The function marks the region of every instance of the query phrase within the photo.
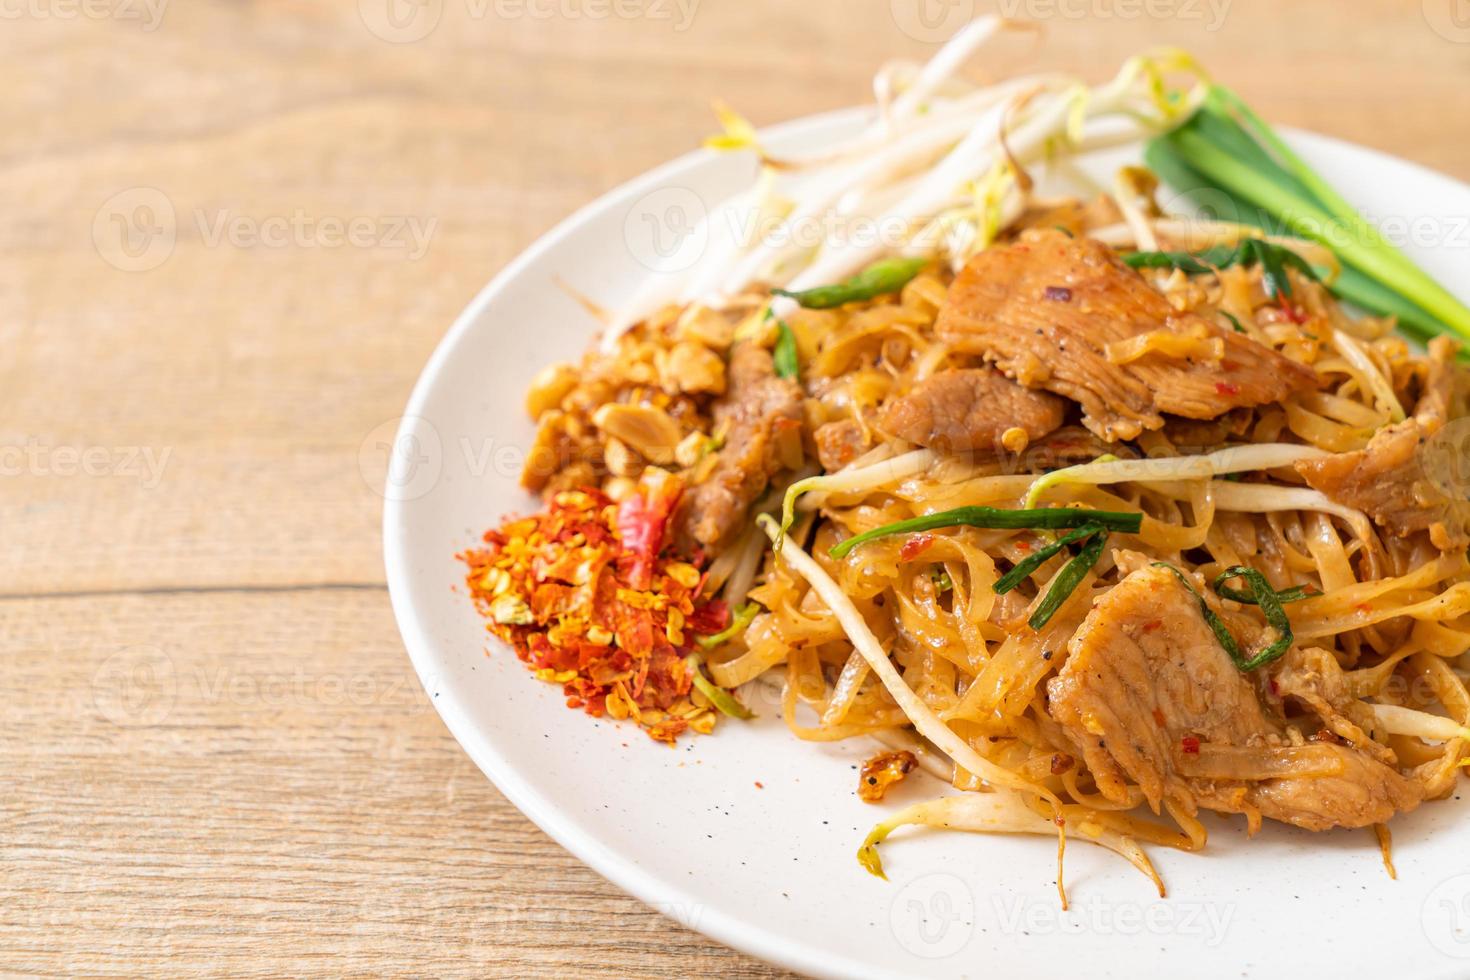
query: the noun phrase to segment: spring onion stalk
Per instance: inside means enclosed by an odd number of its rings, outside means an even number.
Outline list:
[[[1394,316],[1401,327],[1422,340],[1443,332],[1443,326],[1438,319],[1398,292],[1350,265],[1342,265],[1340,257],[1324,244],[1293,236],[1292,241],[1303,243],[1294,247],[1299,249],[1309,245],[1327,252],[1336,266],[1328,282],[1331,289],[1338,297],[1369,311]],[[1189,165],[1187,161],[1164,142],[1156,140],[1147,147],[1145,157],[1149,165],[1164,182],[1190,196],[1203,194],[1201,202],[1216,210],[1222,202],[1230,207],[1232,221],[1212,220],[1207,226],[1222,226],[1240,229],[1251,227],[1267,232],[1269,237],[1279,237],[1284,230],[1281,222],[1262,211],[1239,200],[1222,187]],[[1182,227],[1172,229],[1172,234],[1180,234],[1188,229],[1190,222],[1175,222]]]
[[[970,506],[938,512],[880,526],[851,537],[830,549],[829,554],[833,559],[842,559],[856,547],[878,538],[891,535],[962,526],[992,529],[1070,529],[1096,523],[1100,528],[1136,533],[1140,530],[1143,515],[1138,513],[1112,512],[1075,508],[1008,509]]]
[[[1395,315],[1416,333],[1438,333],[1446,329],[1470,339],[1470,309],[1409,260],[1299,156],[1231,90],[1213,85],[1202,105],[1184,125],[1151,141],[1145,156],[1152,168],[1177,190],[1185,193],[1206,190],[1223,195],[1239,213],[1231,217],[1262,226],[1280,225],[1294,234],[1320,242],[1337,253],[1344,264],[1343,275],[1330,287],[1342,298],[1377,313]]]
[[[735,698],[731,692],[714,684],[704,676],[701,666],[702,661],[698,654],[690,654],[686,659],[686,664],[691,673],[693,686],[718,710],[727,716],[743,720],[749,720],[757,717],[752,711]]]
[[[1031,486],[1023,500],[1025,507],[1033,507],[1045,491],[1055,486],[1070,483],[1101,485],[1123,482],[1136,482],[1205,479],[1234,473],[1273,469],[1329,455],[1326,451],[1311,446],[1267,443],[1232,447],[1201,455],[1131,460],[1119,460],[1108,455],[1088,463],[1059,469],[1038,478]]]
[[[1291,624],[1275,592],[1259,571],[1242,566],[1236,566],[1227,570],[1226,578],[1240,578],[1250,585],[1256,601],[1276,635],[1275,640],[1253,656],[1247,657],[1223,621],[1211,608],[1187,576],[1176,567],[1165,562],[1155,562],[1152,566],[1166,569],[1174,574],[1198,601],[1204,619],[1232,661],[1241,672],[1250,672],[1283,657],[1294,641]]]

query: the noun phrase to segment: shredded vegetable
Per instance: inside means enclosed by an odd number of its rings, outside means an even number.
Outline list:
[[[1200,479],[1229,474],[1289,466],[1299,461],[1327,456],[1325,451],[1312,446],[1266,443],[1232,447],[1197,456],[1181,456],[1131,460],[1101,457],[1093,462],[1059,469],[1039,477],[1033,483],[1024,498],[1024,505],[1032,508],[1047,490],[1066,484],[1092,484],[1099,485],[1126,482]]]
[[[862,468],[845,470],[837,473],[810,477],[794,482],[784,494],[780,531],[783,535],[794,520],[797,500],[804,494],[817,492],[834,493],[850,493],[884,485],[926,472],[938,458],[938,454],[929,449],[921,449],[881,461]]]
[[[1441,741],[1460,739],[1470,741],[1470,728],[1450,718],[1391,704],[1373,704],[1372,708],[1378,726],[1388,733]]]

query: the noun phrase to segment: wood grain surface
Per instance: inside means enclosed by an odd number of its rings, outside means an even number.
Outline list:
[[[322,0],[0,0],[0,663],[0,970],[40,974],[386,974],[536,976],[780,975],[659,916],[579,864],[513,809],[459,750],[414,680],[389,609],[379,544],[381,439],[447,323],[493,273],[556,221],[605,190],[687,149],[709,130],[708,100],[724,96],[762,124],[861,101],[879,61],[933,51],[928,25],[988,2],[888,0],[417,0]],[[1470,6],[1462,0],[1012,0],[1000,9],[1044,22],[1044,46],[1014,45],[977,68],[995,74],[1040,62],[1102,78],[1131,52],[1167,42],[1189,48],[1272,118],[1364,143],[1470,179]]]

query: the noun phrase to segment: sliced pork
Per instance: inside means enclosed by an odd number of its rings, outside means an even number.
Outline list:
[[[1028,441],[1039,439],[1062,426],[1066,403],[1057,396],[1024,388],[991,368],[944,371],[917,383],[906,395],[890,401],[878,425],[883,431],[916,444],[943,452],[1000,451],[1002,435],[1015,428],[1023,431]]]
[[[712,473],[687,493],[683,521],[685,531],[695,542],[712,549],[728,543],[737,528],[744,525],[751,504],[763,493],[771,477],[783,467],[777,451],[777,438],[785,430],[799,433],[802,417],[802,393],[796,382],[775,375],[771,353],[755,343],[737,343],[731,351],[726,394],[716,402],[713,411],[716,426],[725,428],[725,442]]]
[[[863,425],[856,419],[848,418],[825,423],[812,432],[820,463],[827,472],[834,472],[846,466],[869,448],[868,434]]]
[[[1261,771],[1270,771],[1272,753],[1293,744],[1281,719],[1263,708],[1249,679],[1238,670],[1203,619],[1196,598],[1166,568],[1148,567],[1132,572],[1097,603],[1071,641],[1066,665],[1048,685],[1050,714],[1079,747],[1105,798],[1126,803],[1128,780],[1138,784],[1156,811],[1166,800],[1192,814],[1202,808],[1273,818],[1309,829],[1368,826],[1415,807],[1423,798],[1422,787],[1395,769],[1347,745],[1320,743],[1311,748],[1322,765],[1313,775],[1252,779],[1200,775],[1209,768],[1200,761],[1224,750],[1248,766],[1258,756]]]
[[[1311,486],[1340,503],[1366,512],[1378,525],[1401,537],[1428,530],[1432,543],[1441,550],[1464,547],[1470,543],[1470,504],[1463,498],[1470,475],[1470,459],[1450,431],[1433,441],[1424,424],[1414,418],[1381,429],[1363,450],[1299,462],[1295,467]],[[1461,491],[1452,497],[1447,491],[1458,485]]]
[[[974,256],[957,277],[935,327],[941,338],[964,351],[980,354],[1025,387],[1045,389],[1082,404],[1085,425],[1109,442],[1127,440],[1164,425],[1164,413],[1195,419],[1213,419],[1235,408],[1273,403],[1317,384],[1316,372],[1238,333],[1224,329],[1198,315],[1180,312],[1102,242],[1039,229],[1026,232],[1016,244],[986,250]],[[1120,364],[1109,360],[1108,346],[1158,330],[1221,341],[1224,354],[1217,360],[1174,357],[1155,351]]]

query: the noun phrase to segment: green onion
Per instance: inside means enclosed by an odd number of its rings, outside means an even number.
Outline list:
[[[712,635],[696,637],[696,643],[704,649],[711,650],[719,647],[747,628],[758,612],[760,607],[754,601],[738,607],[733,613],[731,623],[726,629]]]
[[[929,259],[893,257],[875,262],[843,282],[795,292],[779,289],[772,290],[776,294],[793,299],[806,308],[825,309],[871,299],[877,296],[898,291],[918,274],[928,263]]]
[[[742,704],[728,691],[714,684],[704,676],[701,669],[699,655],[691,654],[686,659],[686,663],[691,672],[693,685],[723,714],[739,719],[748,720],[755,717],[754,713]]]
[[[1062,570],[1053,580],[1046,594],[1030,616],[1028,623],[1033,630],[1039,630],[1046,625],[1065,601],[1075,590],[1100,559],[1106,546],[1108,535],[1099,527],[1086,545]]]
[[[1234,249],[1225,246],[1216,246],[1198,253],[1147,251],[1130,253],[1123,256],[1123,261],[1132,268],[1175,268],[1191,275],[1200,275],[1238,265],[1246,268],[1259,264],[1263,269],[1263,284],[1269,297],[1274,300],[1292,295],[1292,288],[1286,270],[1289,266],[1311,280],[1320,281],[1319,275],[1300,255],[1286,247],[1259,239],[1250,238],[1242,240]]]
[[[1344,264],[1341,275],[1329,286],[1336,295],[1371,312],[1395,316],[1408,331],[1425,338],[1446,329],[1470,339],[1470,309],[1414,264],[1301,159],[1291,148],[1232,91],[1215,85],[1203,105],[1183,126],[1150,142],[1145,156],[1151,168],[1176,190],[1189,194],[1206,191],[1205,201],[1220,201],[1234,210],[1224,218],[1311,239],[1333,250]]]
[[[1170,564],[1156,561],[1152,566],[1169,569],[1198,601],[1204,619],[1237,668],[1243,672],[1248,672],[1275,661],[1286,653],[1294,639],[1290,623],[1275,592],[1259,572],[1241,565],[1227,570],[1225,578],[1243,578],[1251,586],[1256,600],[1266,617],[1268,623],[1278,634],[1275,641],[1251,658],[1245,657],[1235,639],[1219,616],[1213,611],[1185,574]]]
[[[1101,524],[1089,523],[1060,537],[1057,541],[1039,550],[1014,566],[1011,570],[994,583],[993,590],[996,594],[1004,594],[1012,590],[1029,577],[1044,563],[1070,545],[1088,538],[1105,530]]]
[[[1075,508],[1005,509],[969,506],[917,517],[881,526],[854,536],[831,548],[828,554],[835,559],[842,559],[855,548],[872,540],[889,535],[960,526],[994,529],[1068,529],[1094,523],[1106,529],[1134,533],[1141,529],[1142,513],[1109,512]]]
[[[1125,254],[1122,258],[1125,264],[1133,268],[1169,268],[1178,269],[1190,275],[1200,275],[1209,273],[1233,263],[1233,249],[1220,252],[1218,248],[1195,254],[1180,252],[1143,251]]]
[[[942,593],[953,589],[953,582],[948,572],[941,568],[931,574],[931,578],[936,592]]]
[[[773,351],[773,364],[776,374],[782,378],[797,380],[799,376],[799,359],[794,333],[784,320],[777,319],[779,333]]]
[[[1233,588],[1223,584],[1233,578],[1242,577],[1242,571],[1253,571],[1237,566],[1226,570],[1216,577],[1212,585],[1217,594],[1234,601],[1254,605],[1258,603],[1255,594]],[[1283,604],[1315,597],[1322,593],[1309,591],[1307,586],[1296,586],[1274,592],[1277,602]]]

